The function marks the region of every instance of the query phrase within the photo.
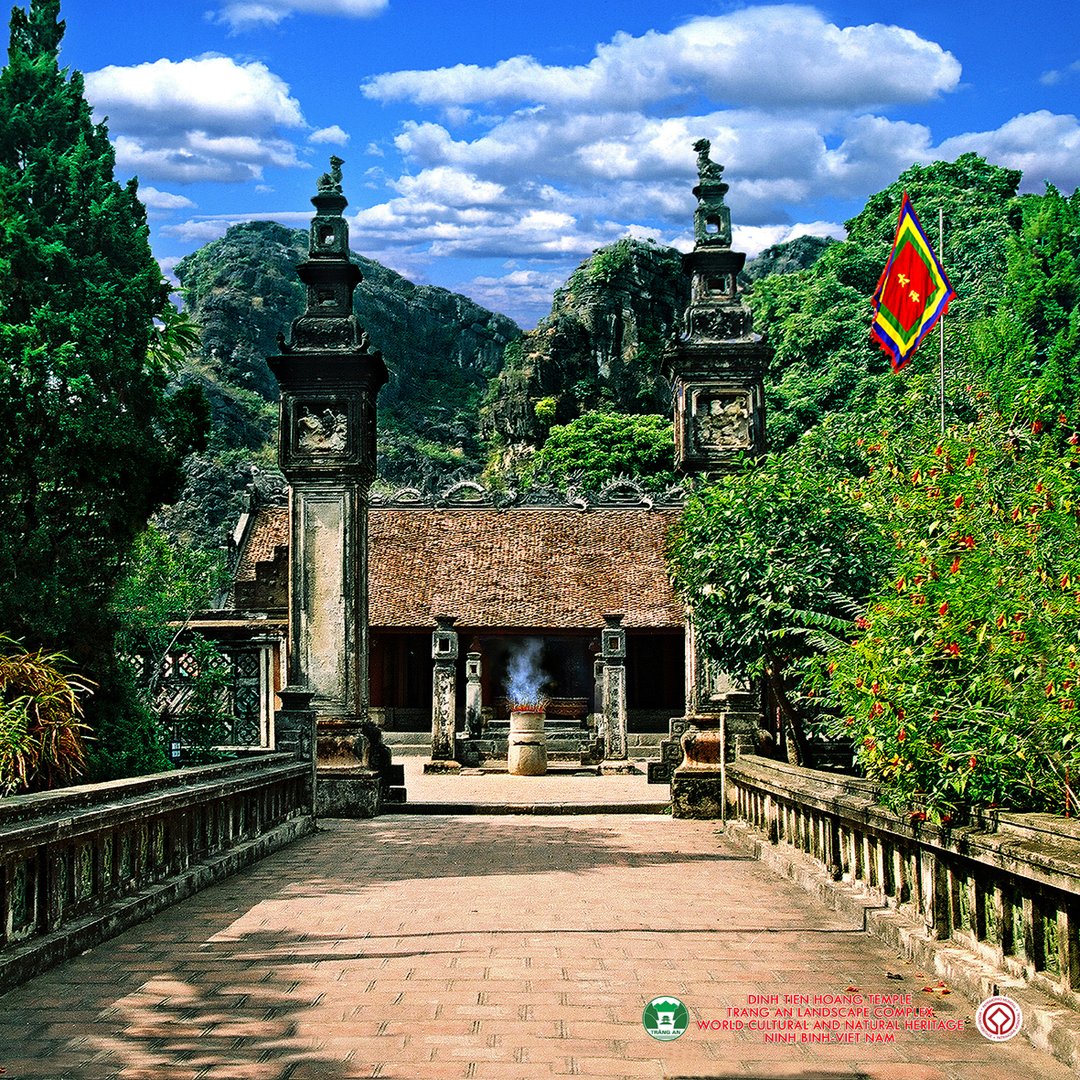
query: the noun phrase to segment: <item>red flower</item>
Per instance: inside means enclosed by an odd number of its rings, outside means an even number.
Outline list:
[[[1064,414],[1060,414],[1058,418],[1058,423],[1063,426],[1067,426],[1068,423],[1067,418]]]
[[[1004,627],[1007,618],[1003,615],[999,615],[996,621],[996,625],[999,629]]]
[[[954,500],[954,507],[959,509],[963,505],[964,499],[962,495],[958,495]]]
[[[958,572],[960,568],[960,559],[956,558],[951,565],[950,569],[950,573],[954,574]]]
[[[1080,444],[1080,434],[1074,432],[1067,441],[1070,445],[1074,445]]]
[[[936,751],[940,751],[943,745],[941,741],[935,741],[933,744],[933,749]]]
[[[939,615],[944,616],[948,612],[949,608],[948,602],[943,602],[939,608]]]
[[[974,463],[976,454],[975,450],[970,450],[965,461],[965,465],[970,466]]]
[[[859,616],[856,620],[856,627],[859,629],[864,630],[868,628],[869,624],[865,617]]]
[[[942,447],[943,446],[939,445],[935,447],[935,454],[939,456],[944,452]]]
[[[953,657],[958,657],[960,653],[960,649],[957,643],[953,642],[946,645],[944,650]]]
[[[1033,433],[1037,434],[1041,432],[1043,428],[1042,422],[1037,420],[1032,423],[1031,428]]]
[[[961,538],[960,543],[969,549],[973,549],[975,545],[975,541],[972,535],[968,535]]]
[[[932,715],[931,720],[933,722],[937,722],[940,716],[939,710],[935,710]]]
[[[975,755],[971,755],[969,759],[969,767],[973,769],[975,768],[977,763],[977,759]]]
[[[1045,692],[1048,697],[1054,695],[1055,688],[1053,682],[1051,682],[1046,685]]]
[[[905,729],[900,729],[897,736],[897,739],[900,743],[906,739],[906,733]]]

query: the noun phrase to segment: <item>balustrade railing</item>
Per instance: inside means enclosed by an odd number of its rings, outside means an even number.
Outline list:
[[[131,779],[0,799],[0,993],[314,828],[311,762],[290,753],[269,753],[260,757]]]
[[[999,970],[1023,980],[1076,1009],[1080,1003],[1080,823],[1046,814],[987,813],[974,815],[970,823],[942,829],[913,815],[905,818],[877,804],[877,786],[865,780],[805,769],[761,758],[743,755],[727,769],[728,801],[734,815],[762,831],[773,844],[787,844],[819,861],[834,879],[861,885],[875,902],[905,914],[935,939],[953,939]]]

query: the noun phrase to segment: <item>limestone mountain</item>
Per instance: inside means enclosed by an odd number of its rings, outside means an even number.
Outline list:
[[[215,428],[209,450],[188,462],[189,485],[180,502],[163,514],[163,525],[176,537],[198,546],[218,547],[237,518],[254,471],[274,475],[277,386],[264,358],[277,352],[276,338],[304,308],[305,292],[294,267],[308,255],[307,234],[268,221],[234,225],[226,234],[183,259],[176,267],[188,310],[202,329],[202,351],[179,376],[179,382],[201,384],[211,405]],[[416,285],[378,262],[353,254],[365,280],[355,292],[356,315],[384,356],[392,376],[379,397],[379,476],[392,484],[420,484],[478,473],[484,455],[474,419],[490,380],[501,368],[504,351],[522,332],[511,319],[484,309],[467,298],[434,286]]]
[[[567,423],[591,409],[634,414],[669,411],[669,391],[659,374],[659,357],[689,299],[689,280],[682,270],[682,256],[676,249],[625,238],[598,250],[573,272],[565,286],[555,293],[551,314],[507,349],[504,367],[492,383],[481,413],[481,428],[500,453],[541,445],[552,426]]]
[[[771,274],[791,273],[810,268],[818,259],[827,247],[838,242],[835,238],[804,235],[785,242],[768,247],[747,263],[741,277],[746,281],[754,281]]]

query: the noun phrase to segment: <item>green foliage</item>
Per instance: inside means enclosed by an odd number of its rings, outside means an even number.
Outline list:
[[[534,414],[538,422],[546,427],[550,427],[555,421],[557,410],[557,399],[553,396],[549,396],[537,400],[534,404]]]
[[[887,564],[883,536],[875,520],[851,493],[857,482],[849,476],[831,446],[828,429],[790,450],[742,463],[742,467],[693,492],[667,551],[676,589],[690,607],[700,641],[736,679],[766,678],[795,728],[814,717],[797,709],[798,674],[804,661],[817,651],[812,637],[815,629],[842,626],[851,606],[869,595]]]
[[[82,698],[91,693],[93,684],[77,675],[63,673],[69,661],[59,653],[30,652],[8,637],[0,634],[0,796],[48,789],[70,783],[85,771],[88,728],[82,721],[83,711]]]
[[[1008,237],[1002,302],[996,311],[966,327],[965,347],[995,407],[1006,414],[1020,407],[1028,419],[1053,424],[1061,413],[1072,419],[1080,415],[1080,245],[1080,194],[1067,199],[1049,185],[1044,196],[1023,196],[1019,201],[1022,220],[1020,231]]]
[[[543,447],[526,463],[520,482],[525,486],[532,484],[563,486],[575,479],[589,490],[598,490],[615,478],[626,476],[654,490],[662,490],[675,484],[672,421],[653,415],[633,416],[619,413],[589,412],[563,426],[553,427]]]
[[[80,75],[60,69],[57,58],[64,25],[57,22],[59,0],[32,0],[28,11],[13,10],[8,64],[0,74],[0,225],[0,503],[5,508],[0,523],[0,623],[33,647],[59,648],[100,685],[87,713],[102,745],[110,719],[103,713],[124,698],[116,684],[108,600],[126,550],[155,508],[178,492],[182,457],[202,433],[196,394],[168,398],[166,365],[183,345],[176,340],[181,324],[166,314],[168,288],[149,249],[145,216],[134,181],[121,188],[113,179],[114,154],[103,125],[93,124]]]
[[[854,737],[866,774],[884,783],[888,801],[899,810],[916,803],[937,820],[947,820],[961,803],[1001,805],[1020,810],[1065,810],[1065,776],[1076,777],[1080,762],[1080,732],[1076,710],[1080,635],[1080,446],[1074,434],[1064,456],[1052,433],[1010,428],[990,415],[979,424],[941,439],[883,437],[866,447],[874,471],[852,493],[891,536],[894,547],[887,580],[873,596],[850,641],[838,641],[829,652],[828,679],[818,679],[839,712],[833,730]]]
[[[1022,221],[1015,195],[1020,173],[989,164],[971,153],[954,161],[912,166],[887,188],[871,197],[863,211],[847,223],[849,240],[828,246],[811,268],[792,274],[769,276],[754,282],[750,300],[757,328],[764,330],[776,354],[766,386],[768,439],[774,450],[791,445],[809,428],[831,413],[863,417],[872,412],[886,412],[897,395],[896,383],[923,378],[932,352],[928,344],[900,376],[890,377],[887,359],[870,337],[871,297],[891,247],[903,192],[907,191],[936,247],[937,208],[945,210],[946,241],[943,259],[958,296],[947,319],[952,356],[969,320],[989,318],[1001,303],[1009,250]],[[902,412],[892,417],[893,426],[915,421]],[[989,351],[996,343],[988,341],[986,367],[992,363]]]
[[[227,688],[227,667],[218,645],[190,631],[191,618],[198,610],[210,607],[228,580],[221,553],[194,550],[173,544],[158,528],[150,527],[139,537],[116,592],[115,605],[120,628],[117,644],[123,655],[139,660],[134,680],[138,700],[159,745],[175,735],[185,749],[185,764],[198,763],[215,759],[212,747],[225,741],[224,733],[230,718],[224,707]],[[192,656],[196,664],[189,697],[179,715],[156,715],[155,704],[169,668],[169,657],[181,648]]]

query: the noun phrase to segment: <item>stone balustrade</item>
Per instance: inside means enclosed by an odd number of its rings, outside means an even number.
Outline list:
[[[942,828],[915,817],[902,817],[876,803],[877,786],[870,781],[811,770],[752,756],[741,756],[727,768],[728,812],[764,833],[773,845],[789,845],[820,863],[832,878],[862,887],[871,903],[895,911],[929,939],[956,941],[994,969],[1024,982],[1074,1009],[1080,1006],[1080,822],[1045,814],[982,813],[965,825]]]
[[[284,752],[121,781],[73,787],[55,791],[0,799],[0,993],[99,942],[314,829],[312,761]]]

